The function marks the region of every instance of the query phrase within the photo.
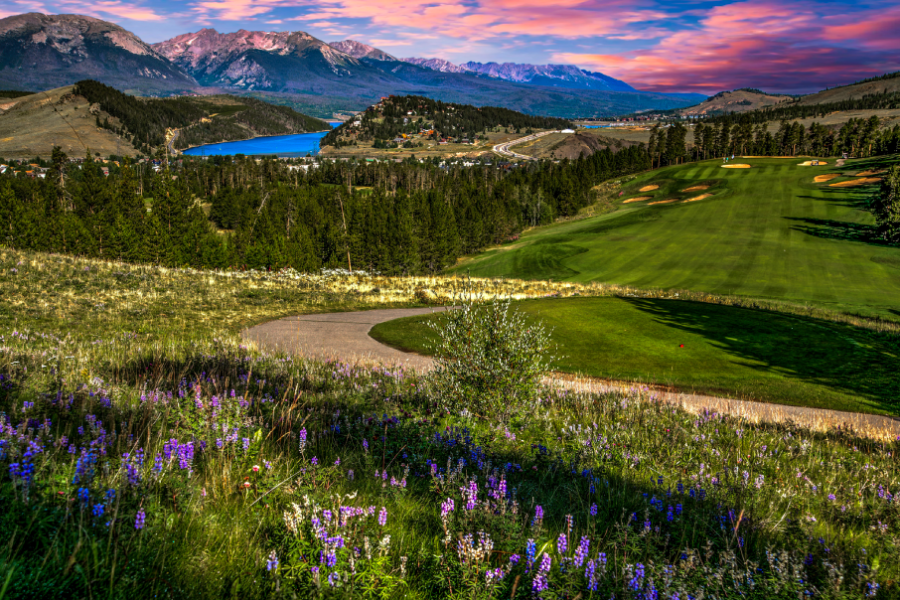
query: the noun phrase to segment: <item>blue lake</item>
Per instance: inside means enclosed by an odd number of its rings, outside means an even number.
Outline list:
[[[308,154],[315,155],[320,151],[319,142],[328,132],[319,132],[289,135],[261,137],[238,141],[209,144],[185,150],[183,154],[191,156],[225,156],[241,154],[246,155],[276,155],[282,157],[302,157]],[[341,123],[329,121],[329,122],[333,127]]]

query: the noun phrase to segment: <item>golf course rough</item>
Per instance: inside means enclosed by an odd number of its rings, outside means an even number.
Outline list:
[[[491,249],[460,261],[450,272],[475,276],[582,282],[594,281],[652,289],[688,290],[793,302],[864,315],[896,319],[900,300],[900,248],[883,245],[874,240],[874,220],[867,203],[878,182],[855,177],[856,187],[833,187],[812,182],[809,170],[790,161],[775,159],[754,159],[750,170],[722,170],[720,160],[685,164],[645,173],[623,187],[624,197],[638,195],[637,190],[649,184],[659,185],[656,198],[686,200],[697,195],[685,189],[704,184],[713,196],[699,202],[650,206],[646,203],[626,204],[615,212],[583,220],[540,227],[525,232],[510,250]],[[898,156],[849,161],[843,167],[828,166],[821,175],[881,169],[900,160]]]

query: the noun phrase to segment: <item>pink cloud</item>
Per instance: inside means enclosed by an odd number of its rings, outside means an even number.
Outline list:
[[[629,24],[672,16],[659,10],[637,10],[635,0],[613,0],[598,6],[596,2],[587,0],[561,0],[552,4],[538,0],[481,0],[477,2],[421,0],[321,0],[315,18],[343,18],[368,19],[372,24],[390,27],[414,27],[442,35],[472,41],[501,36],[530,35],[549,35],[569,39],[616,34],[629,35]],[[297,20],[309,20],[312,16],[306,15]]]
[[[651,48],[614,54],[557,52],[552,60],[571,63],[622,78],[639,88],[662,91],[685,90],[713,92],[749,85],[793,92],[801,84],[812,88],[834,84],[836,73],[853,72],[857,79],[900,68],[896,53],[877,54],[867,51],[867,47],[879,50],[900,49],[896,25],[891,25],[893,14],[879,13],[879,19],[866,20],[841,14],[823,15],[814,13],[808,4],[769,2],[740,2],[712,8],[696,30],[683,30],[667,35]],[[855,50],[844,49],[833,42],[855,37],[867,37]],[[828,25],[832,21],[841,21],[850,25]]]

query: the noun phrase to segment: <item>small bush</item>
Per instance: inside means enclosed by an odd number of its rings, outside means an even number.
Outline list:
[[[510,309],[510,300],[481,304],[473,293],[464,293],[442,319],[432,325],[439,337],[436,352],[435,368],[431,376],[431,395],[446,409],[452,412],[506,420],[514,413],[535,400],[543,374],[548,370],[551,359],[547,354],[551,347],[549,332],[541,323],[529,323],[523,313]]]

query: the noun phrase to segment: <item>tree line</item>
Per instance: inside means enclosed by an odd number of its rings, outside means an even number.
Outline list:
[[[220,157],[215,160],[185,159],[182,166],[156,173],[142,165],[123,164],[104,177],[97,163],[88,155],[80,169],[71,167],[62,151],[56,151],[46,180],[0,176],[0,242],[11,247],[172,266],[273,268],[290,267],[306,271],[335,267],[373,270],[388,274],[434,273],[454,263],[458,257],[510,239],[527,226],[548,223],[558,217],[572,215],[592,201],[592,187],[601,181],[649,169],[651,160],[644,147],[636,146],[614,153],[607,149],[574,161],[529,165],[510,171],[491,165],[441,167],[435,162],[381,163],[373,164],[325,161],[308,173],[283,161]]]

